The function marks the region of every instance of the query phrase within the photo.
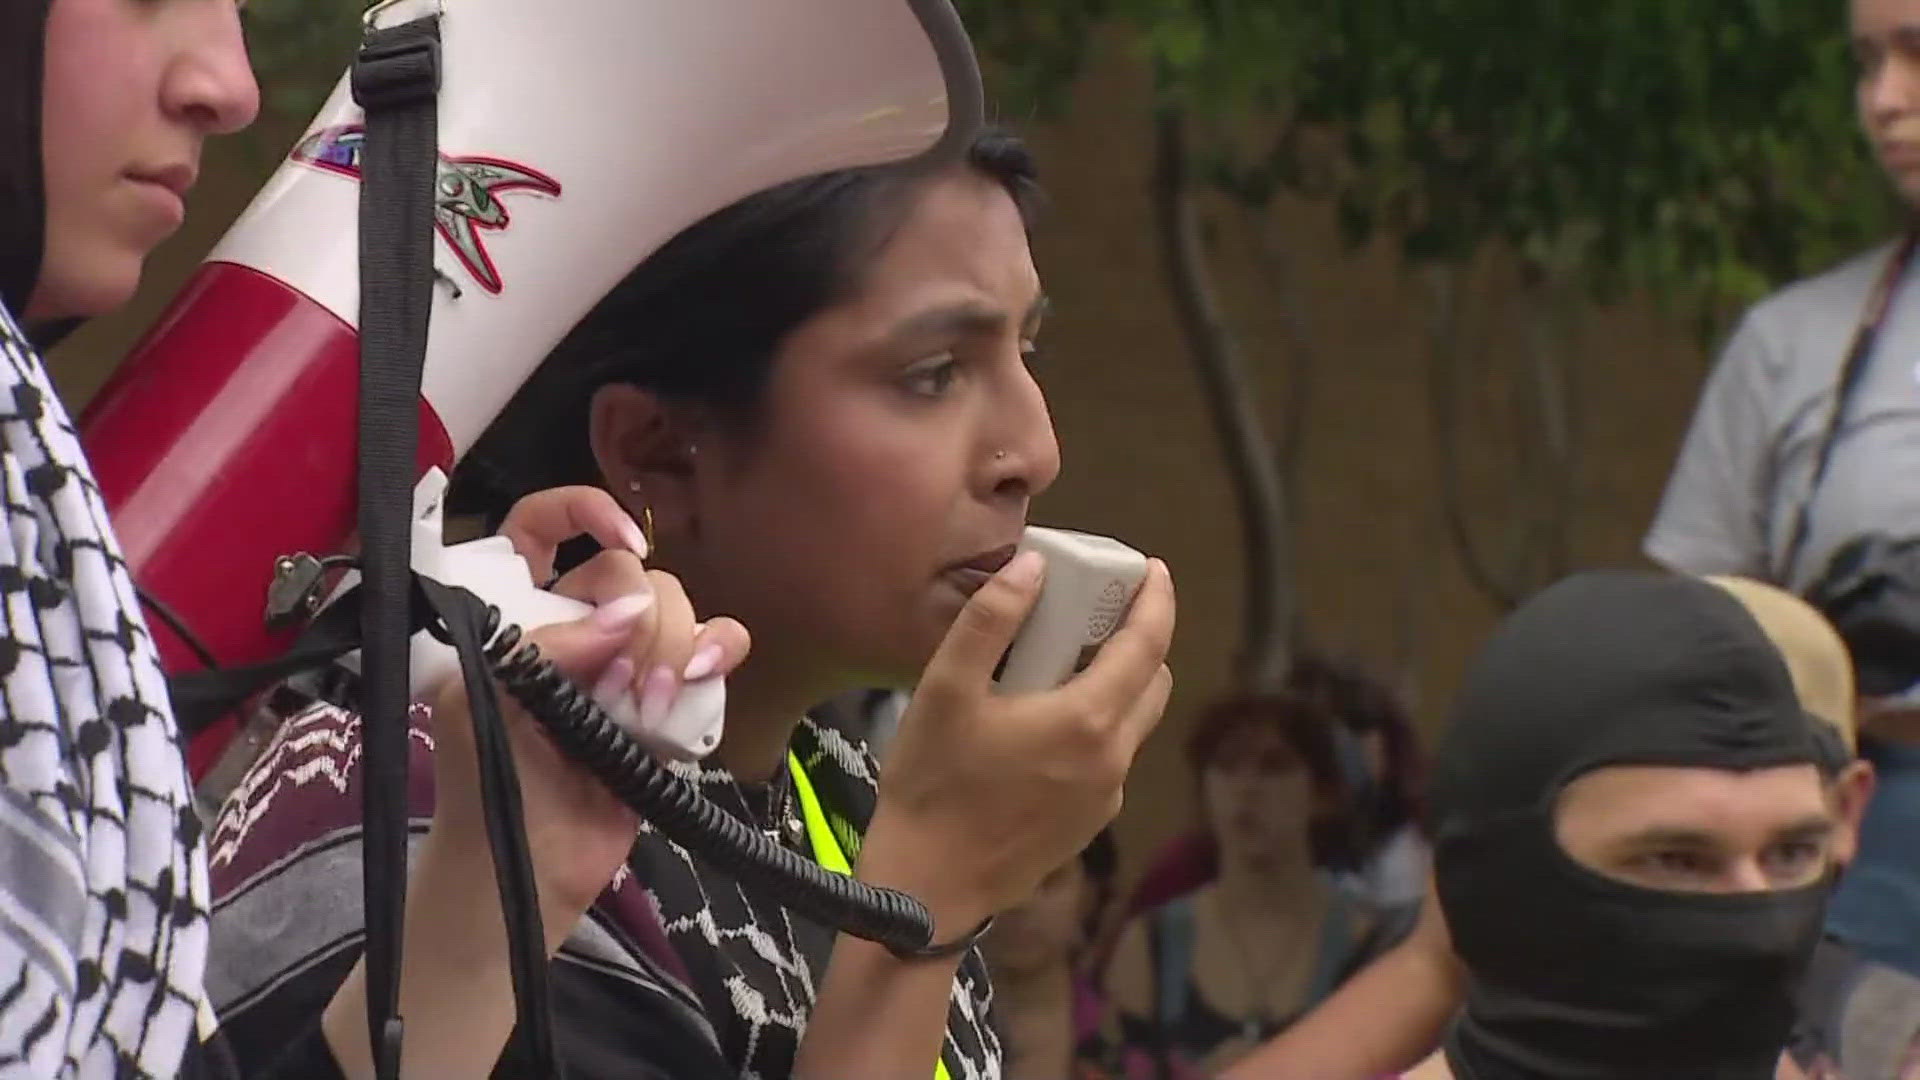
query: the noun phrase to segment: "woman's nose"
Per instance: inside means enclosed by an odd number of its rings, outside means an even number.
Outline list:
[[[1029,499],[1045,491],[1057,479],[1061,466],[1060,449],[1043,393],[1023,361],[1008,399],[997,412],[992,465],[992,491],[999,498]]]
[[[207,16],[182,29],[180,49],[166,73],[162,88],[162,106],[168,115],[189,124],[203,134],[229,134],[247,127],[259,115],[260,91],[250,64],[235,5],[223,2],[203,4]]]

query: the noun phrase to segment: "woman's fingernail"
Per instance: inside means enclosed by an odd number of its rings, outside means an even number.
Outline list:
[[[640,527],[629,518],[624,521],[618,530],[619,536],[624,546],[639,558],[643,560],[649,556],[650,549],[643,532]]]
[[[614,633],[628,629],[653,606],[655,597],[650,589],[642,589],[595,608],[589,619],[590,627],[605,633]]]
[[[1001,575],[1008,583],[1021,587],[1030,587],[1038,581],[1044,566],[1044,558],[1037,550],[1027,550],[1018,553],[1001,571]]]
[[[679,691],[679,682],[670,666],[658,665],[648,674],[640,693],[638,722],[641,730],[654,730],[660,727],[671,710]]]
[[[712,675],[717,669],[724,650],[716,643],[709,643],[699,646],[682,672],[682,678],[688,682],[698,681]]]
[[[629,656],[621,655],[609,663],[592,690],[592,698],[605,709],[614,711],[623,697],[631,692],[636,667]]]

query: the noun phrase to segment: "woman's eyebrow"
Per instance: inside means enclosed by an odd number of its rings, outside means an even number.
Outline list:
[[[1006,325],[1008,319],[1004,311],[971,300],[935,307],[909,316],[893,326],[886,335],[888,342],[918,341],[930,338],[963,336],[996,332]]]
[[[892,327],[885,335],[885,341],[890,344],[917,342],[931,339],[989,335],[1002,332],[1011,321],[1006,310],[979,301],[967,300],[933,307],[906,317]],[[1035,300],[1023,317],[1021,325],[1024,333],[1035,331],[1050,307],[1050,301],[1043,294]]]

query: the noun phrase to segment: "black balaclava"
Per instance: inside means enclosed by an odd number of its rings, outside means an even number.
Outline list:
[[[44,207],[41,127],[45,30],[50,0],[0,0],[0,303],[20,319],[39,272],[44,248]]]
[[[1669,894],[1612,880],[1575,862],[1556,841],[1553,813],[1562,788],[1585,773],[1611,765],[1666,765],[1743,771],[1824,760],[1814,721],[1803,712],[1783,659],[1740,603],[1709,583],[1676,575],[1613,571],[1576,575],[1539,594],[1511,615],[1477,656],[1438,754],[1433,790],[1437,888],[1457,952],[1470,974],[1465,1007],[1448,1036],[1446,1051],[1457,1080],[1770,1080],[1793,1019],[1793,994],[1819,937],[1828,886],[1741,895]]]

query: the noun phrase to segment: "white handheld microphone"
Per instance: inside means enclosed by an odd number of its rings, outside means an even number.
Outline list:
[[[1054,689],[1085,668],[1124,618],[1147,573],[1147,557],[1117,540],[1093,534],[1033,526],[1027,528],[1018,549],[1040,551],[1046,563],[1041,595],[1003,659],[993,681],[1004,692],[1027,692]]]

